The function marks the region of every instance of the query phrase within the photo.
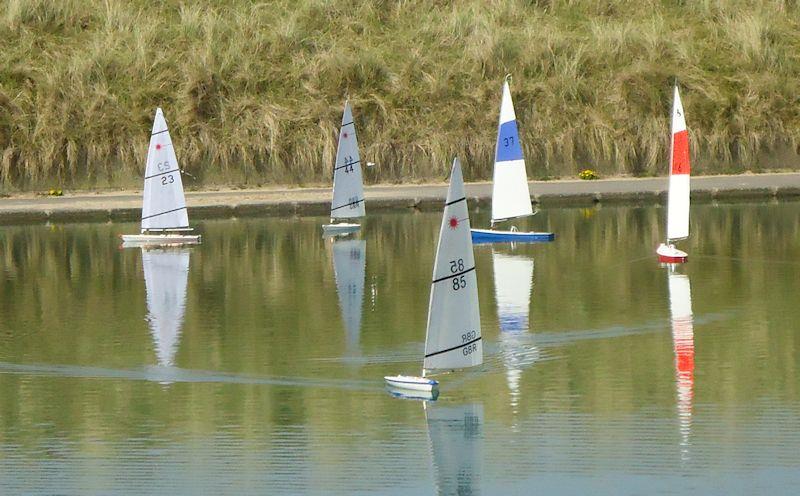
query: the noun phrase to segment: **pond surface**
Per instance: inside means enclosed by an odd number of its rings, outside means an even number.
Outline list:
[[[355,240],[323,240],[320,227],[324,218],[255,219],[200,222],[204,244],[183,250],[120,249],[116,234],[137,231],[135,224],[91,224],[0,227],[0,487],[3,494],[479,494],[762,494],[795,492],[800,479],[800,213],[800,203],[698,205],[692,209],[692,237],[681,244],[691,261],[673,271],[659,266],[653,251],[662,238],[664,209],[656,207],[549,208],[526,222],[528,226],[557,233],[553,244],[475,246],[485,360],[478,369],[441,376],[441,394],[436,402],[396,399],[384,390],[383,375],[420,372],[430,279],[441,214],[405,212],[370,215]],[[488,211],[472,212],[472,226],[488,225]]]

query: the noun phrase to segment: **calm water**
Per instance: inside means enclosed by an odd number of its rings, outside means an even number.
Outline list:
[[[0,482],[1,494],[267,494],[292,493],[497,494],[713,494],[794,493],[800,480],[800,313],[796,290],[800,276],[800,204],[796,203],[700,205],[693,209],[690,262],[673,273],[657,264],[653,251],[662,236],[663,208],[548,209],[532,219],[529,225],[557,233],[554,244],[475,247],[486,363],[477,370],[443,376],[438,402],[395,399],[384,390],[382,375],[419,372],[439,214],[407,212],[371,215],[357,240],[332,243],[320,237],[322,218],[202,221],[204,244],[184,251],[120,250],[115,234],[137,230],[133,223],[2,227],[0,233]],[[489,212],[473,212],[473,226],[486,225]]]

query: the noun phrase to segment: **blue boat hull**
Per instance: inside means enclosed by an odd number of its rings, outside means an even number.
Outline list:
[[[473,244],[491,243],[511,243],[509,242],[522,243],[550,242],[555,239],[554,233],[540,232],[504,231],[481,229],[471,229],[471,235]]]

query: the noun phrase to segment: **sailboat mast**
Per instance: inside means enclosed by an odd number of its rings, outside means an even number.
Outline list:
[[[671,115],[670,132],[669,170],[668,183],[668,189],[671,182],[672,171],[674,159],[674,139],[675,117],[675,110],[676,102],[673,96],[673,103]],[[669,237],[669,222],[670,214],[669,189],[668,191],[668,199],[666,213],[665,225],[668,228],[665,230],[666,240],[666,244],[669,245],[671,241]],[[677,78],[674,87],[675,88],[674,92],[677,91]]]

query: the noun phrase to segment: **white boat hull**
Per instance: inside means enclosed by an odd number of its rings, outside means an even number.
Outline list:
[[[430,392],[438,388],[438,381],[421,377],[396,375],[398,376],[385,376],[384,378],[386,382],[390,387],[409,390]]]
[[[120,235],[124,247],[159,246],[166,245],[199,244],[201,241],[201,235],[194,235],[175,233],[162,233],[160,234],[144,234]]]
[[[436,401],[438,399],[439,391],[438,389],[433,389],[429,391],[423,391],[393,387],[391,386],[387,386],[387,390],[393,397],[406,400]]]
[[[324,235],[331,236],[346,235],[360,230],[361,226],[360,224],[348,223],[337,223],[335,224],[327,224],[322,226],[323,232]]]

